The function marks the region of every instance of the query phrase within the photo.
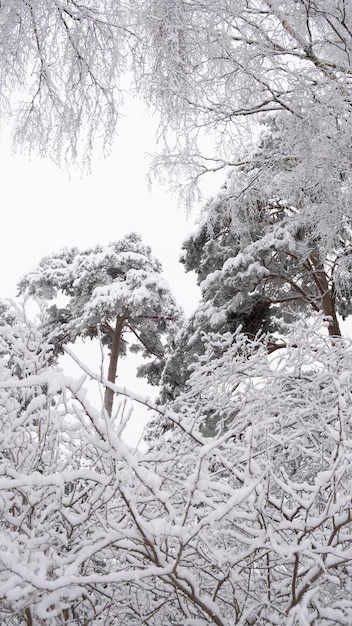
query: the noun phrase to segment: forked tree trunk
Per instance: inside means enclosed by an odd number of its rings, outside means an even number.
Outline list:
[[[112,342],[110,354],[108,371],[107,378],[108,381],[114,384],[116,380],[117,368],[118,360],[120,352],[123,329],[127,318],[124,316],[118,319],[117,317],[114,331],[112,337]],[[110,417],[112,412],[114,397],[114,391],[106,386],[104,396],[104,407]]]

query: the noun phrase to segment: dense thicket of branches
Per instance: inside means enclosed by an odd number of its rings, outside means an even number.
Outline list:
[[[287,144],[275,157],[297,159],[302,176],[301,189],[313,188],[316,178],[334,181],[333,190],[339,183],[334,174],[336,166],[342,174],[350,170],[349,143],[344,141],[350,136],[352,17],[351,2],[344,0],[284,0],[276,2],[269,0],[248,0],[211,2],[150,0],[144,3],[144,19],[141,23],[145,62],[139,69],[140,80],[150,99],[162,113],[165,132],[171,127],[178,129],[174,144],[169,136],[168,146],[174,146],[174,150],[165,153],[165,160],[179,177],[182,172],[188,182],[208,170],[215,170],[230,164],[234,166],[248,156],[248,152],[239,154],[240,139],[248,141],[248,131],[267,114],[279,116],[286,128]],[[207,149],[204,140],[204,132],[210,132],[215,138],[214,150]]]
[[[186,178],[235,162],[239,134],[246,136],[245,120],[260,119],[262,114],[274,113],[291,120],[289,155],[321,160],[322,151],[332,166],[336,133],[342,139],[349,127],[351,60],[352,9],[349,0],[247,0],[214,2],[151,0],[130,3],[104,0],[27,1],[1,2],[1,113],[14,118],[17,138],[55,156],[76,157],[77,149],[87,155],[101,132],[111,138],[116,123],[119,76],[124,67],[132,68],[137,86],[148,102],[161,111],[164,131],[177,129],[177,138],[167,137],[170,145],[176,144],[170,165],[185,167]],[[215,152],[206,153],[203,130],[214,132],[217,139]]]
[[[280,356],[270,357],[263,341],[251,341],[242,334],[209,336],[203,357],[186,391],[166,414],[175,426],[145,454],[134,454],[119,438],[124,406],[115,419],[89,406],[82,379],[76,382],[45,362],[50,350],[17,314],[17,324],[0,326],[3,348],[13,359],[2,364],[0,386],[1,428],[0,496],[1,528],[0,538],[1,618],[3,625],[36,624],[53,625],[77,623],[106,624],[215,624],[219,626],[246,624],[296,626],[303,624],[348,625],[352,614],[349,583],[351,575],[351,411],[352,347],[340,338],[332,344],[320,334],[321,321],[292,329],[291,344]],[[216,417],[217,433],[211,438],[204,437],[204,423],[210,412]]]
[[[102,146],[109,144],[113,136],[119,112],[120,89],[118,85],[119,76],[125,66],[126,42],[130,36],[126,22],[126,9],[122,2],[106,0],[63,1],[51,0],[5,0],[0,7],[0,48],[1,52],[0,71],[1,86],[0,107],[1,117],[11,120],[15,143],[34,149],[59,161],[89,161],[94,142]]]

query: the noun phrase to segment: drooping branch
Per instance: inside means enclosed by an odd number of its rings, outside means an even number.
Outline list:
[[[127,327],[129,331],[133,333],[139,342],[147,351],[149,353],[154,356],[158,358],[162,358],[163,355],[161,353],[154,350],[143,340],[143,338],[140,333],[139,333],[135,330],[131,324],[127,324]]]

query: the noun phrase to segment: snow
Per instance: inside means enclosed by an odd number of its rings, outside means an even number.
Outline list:
[[[156,104],[178,134],[175,145],[180,154],[166,153],[177,176],[198,179],[204,167],[223,168],[230,163],[233,173],[209,210],[220,217],[212,223],[215,245],[224,237],[229,215],[238,221],[223,264],[208,274],[201,286],[205,304],[197,320],[221,331],[217,335],[200,326],[192,338],[202,337],[205,353],[191,365],[193,373],[174,404],[164,407],[123,386],[107,381],[100,358],[89,368],[67,347],[80,372],[77,378],[52,365],[52,356],[37,328],[18,316],[1,328],[0,409],[0,620],[8,622],[81,622],[98,626],[103,623],[241,626],[258,623],[288,626],[351,624],[351,585],[352,540],[351,515],[352,413],[350,392],[352,353],[351,343],[328,337],[322,319],[304,320],[312,303],[320,312],[323,292],[314,262],[324,259],[328,289],[324,294],[342,296],[349,307],[349,264],[340,280],[346,291],[339,292],[340,257],[350,255],[350,95],[348,91],[350,35],[348,12],[318,10],[315,3],[285,2],[285,16],[272,2],[254,3],[245,13],[233,3],[171,3],[164,0],[139,4],[128,18],[139,35],[133,39],[143,62],[139,79],[149,100]],[[137,339],[142,332],[167,347],[173,338],[156,324],[170,316],[180,326],[182,318],[160,274],[160,265],[135,236],[129,236],[130,250],[117,243],[79,249],[66,247],[26,275],[28,289],[60,306],[57,294],[64,292],[66,310],[55,328],[71,344],[84,333],[108,340],[116,322],[127,319]],[[299,319],[274,332],[284,339],[269,356],[269,344],[255,331],[244,336],[241,331],[220,335],[229,316],[263,293],[280,302],[299,292],[304,315],[291,297],[288,312]],[[131,449],[121,437],[131,409],[124,409],[123,397],[173,424],[169,431],[145,452]],[[47,194],[55,230],[64,222],[64,240],[84,231],[89,219],[108,236],[116,223],[105,218],[104,204],[111,201],[102,184],[93,212],[85,204],[79,222],[52,207],[55,199]],[[238,143],[232,128],[240,129],[243,106],[248,114],[262,108],[269,128],[261,152],[254,148],[237,163]],[[112,31],[109,19],[98,21],[90,32],[109,85],[111,61],[116,55]],[[49,38],[89,25],[89,10],[81,20],[57,9],[37,13],[33,2],[30,24],[40,15],[58,26]],[[207,128],[220,134],[215,159],[197,152]],[[45,140],[43,129],[60,128],[34,105],[29,113],[38,112],[36,137]],[[32,71],[33,81],[60,77],[44,59],[43,72]],[[111,414],[104,409],[103,394],[109,388],[118,400]],[[170,231],[151,219],[157,238],[171,241]],[[78,113],[66,103],[62,129],[73,129],[70,116]],[[22,2],[19,13],[24,34],[28,25],[28,6]],[[92,380],[101,395],[93,402],[88,386]],[[134,192],[132,188],[120,214],[129,212]],[[83,111],[87,112],[92,90],[84,90]],[[30,231],[38,221],[29,209],[31,227],[26,235],[36,247]],[[70,27],[61,31],[63,14]],[[4,33],[13,34],[6,19]]]

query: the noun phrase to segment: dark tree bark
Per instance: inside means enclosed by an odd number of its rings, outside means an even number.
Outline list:
[[[328,319],[328,331],[330,336],[341,336],[341,331],[337,317],[333,285],[330,285],[322,262],[317,251],[310,255],[309,260],[313,270],[313,277],[321,296],[321,309]]]
[[[117,317],[115,327],[112,336],[112,343],[111,347],[108,371],[107,380],[112,383],[115,383],[116,379],[117,368],[118,360],[120,352],[122,335],[125,324],[128,316],[124,315],[121,318]],[[106,386],[104,397],[104,407],[110,417],[112,412],[114,397],[114,391]]]

